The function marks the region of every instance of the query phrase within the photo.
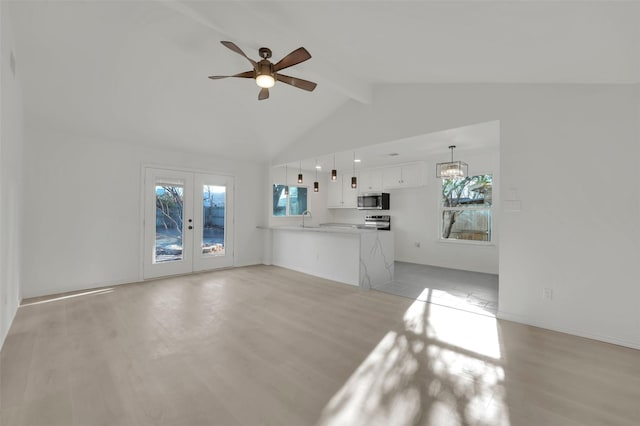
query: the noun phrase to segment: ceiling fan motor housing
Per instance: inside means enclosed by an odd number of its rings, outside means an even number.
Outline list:
[[[269,61],[265,59],[263,59],[256,64],[256,75],[269,75],[274,76],[273,64]]]
[[[259,54],[263,59],[267,59],[271,57],[272,56],[272,52],[269,48],[263,47],[262,46],[259,50]]]

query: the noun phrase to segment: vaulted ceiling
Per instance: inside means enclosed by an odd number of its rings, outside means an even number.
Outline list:
[[[17,46],[15,57],[24,95],[27,123],[91,137],[247,159],[268,159],[305,134],[347,101],[374,103],[376,84],[463,83],[639,83],[640,75],[640,3],[607,1],[584,2],[401,1],[159,1],[14,1],[8,5]],[[248,61],[219,44],[221,40],[232,40],[255,60],[262,45],[272,49],[274,61],[303,45],[314,56],[310,60],[287,70],[287,74],[318,82],[317,90],[310,93],[277,83],[267,101],[257,101],[258,87],[249,79],[210,80],[206,76],[232,74],[251,69]]]

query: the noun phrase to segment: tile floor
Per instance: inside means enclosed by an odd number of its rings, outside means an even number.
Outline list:
[[[498,275],[467,271],[396,261],[395,266],[395,280],[391,283],[375,287],[379,291],[418,300],[479,313],[496,314],[498,307]]]

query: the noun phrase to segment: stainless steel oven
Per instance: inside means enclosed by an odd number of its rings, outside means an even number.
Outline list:
[[[391,230],[390,219],[390,215],[366,215],[365,218],[365,228],[374,228],[378,230]]]

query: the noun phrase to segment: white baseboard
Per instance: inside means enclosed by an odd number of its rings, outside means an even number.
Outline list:
[[[43,291],[27,292],[23,292],[23,299],[46,296],[77,291],[92,290],[100,288],[120,285],[137,283],[146,281],[157,280],[170,277],[160,277],[144,280],[136,276],[136,277],[125,278],[117,280],[109,280],[92,282],[84,285],[61,286],[59,287],[49,288]],[[254,263],[230,266],[230,267],[199,271],[190,272],[186,274],[178,274],[181,275],[190,275],[195,273],[210,272],[218,270],[257,265],[262,264],[258,262],[259,263]]]
[[[577,336],[630,348],[640,350],[640,340],[631,340],[614,336],[605,336],[583,330],[564,327],[559,327],[555,324],[552,324],[543,320],[535,319],[520,315],[510,313],[498,310],[497,318],[510,321],[564,333]]]

